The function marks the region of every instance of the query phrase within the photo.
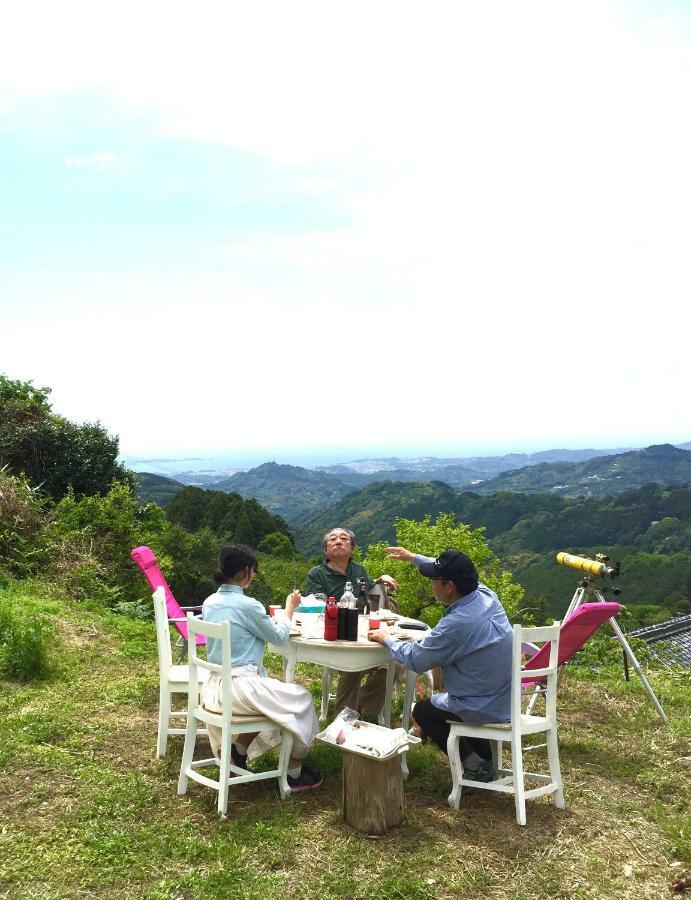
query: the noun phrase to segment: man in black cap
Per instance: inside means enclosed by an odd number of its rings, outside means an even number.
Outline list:
[[[465,554],[449,549],[435,559],[415,554],[403,547],[388,547],[388,557],[415,564],[423,576],[430,578],[436,599],[446,607],[442,618],[429,634],[417,641],[396,640],[383,629],[369,632],[369,639],[386,646],[395,660],[419,673],[440,665],[444,680],[444,692],[419,702],[414,706],[414,716],[424,735],[429,737],[445,753],[449,731],[448,719],[480,724],[509,721],[512,653],[512,629],[505,612],[495,593],[479,582],[475,566]],[[466,778],[488,782],[496,777],[488,740],[461,739],[460,749]]]

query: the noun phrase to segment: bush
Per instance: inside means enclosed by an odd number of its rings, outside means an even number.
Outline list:
[[[422,522],[399,518],[395,522],[397,544],[417,553],[435,557],[445,550],[454,549],[465,553],[474,563],[481,581],[496,592],[510,619],[514,622],[518,616],[518,608],[524,595],[523,587],[513,582],[510,573],[499,571],[497,559],[487,544],[482,529],[473,529],[462,523],[455,524],[454,514],[449,513],[439,514],[433,525],[429,515]],[[428,579],[421,576],[414,565],[390,559],[386,556],[384,543],[369,546],[364,565],[372,578],[386,573],[393,576],[399,584],[397,598],[403,614],[422,619],[432,625],[437,623],[443,611],[442,605],[437,602]]]
[[[95,599],[111,607],[120,602],[126,602],[144,595],[144,582],[129,556],[131,550],[138,545],[147,544],[157,548],[167,527],[163,511],[154,504],[141,505],[127,483],[114,483],[108,493],[79,499],[70,491],[53,509],[46,531],[47,551],[49,563],[46,570],[74,599]]]
[[[287,595],[296,587],[302,592],[308,571],[311,567],[312,563],[296,553],[292,559],[287,559],[258,552],[259,571],[248,592],[267,606],[271,604],[284,605]]]
[[[44,678],[50,672],[50,665],[48,649],[55,644],[56,638],[54,627],[49,617],[34,601],[25,597],[18,598],[4,591],[0,595],[0,675],[4,677],[27,680]]]
[[[623,649],[609,625],[603,625],[584,645],[570,662],[569,666],[575,669],[596,671],[607,668],[623,672]],[[641,665],[649,664],[655,657],[654,653],[646,642],[638,638],[627,637],[627,641],[636,657]],[[631,676],[635,677],[632,669]]]
[[[0,374],[0,465],[6,464],[15,475],[24,474],[33,486],[39,486],[54,499],[60,499],[70,487],[77,495],[106,492],[113,480],[131,481],[133,476],[117,462],[118,450],[118,439],[109,435],[99,423],[77,424],[52,413],[48,397],[51,389],[34,387],[30,382],[13,381]]]
[[[31,573],[37,566],[41,557],[42,535],[44,524],[44,502],[39,498],[36,490],[32,488],[24,477],[12,476],[6,468],[0,469],[0,568],[10,574],[21,577]]]
[[[181,605],[194,605],[200,603],[216,590],[213,575],[218,565],[219,552],[224,541],[207,528],[194,533],[187,531],[182,525],[174,524],[169,526],[161,539],[162,555],[157,554],[159,565],[167,580],[175,597]]]
[[[295,552],[288,536],[279,532],[272,532],[264,537],[257,546],[257,550],[266,554],[284,559],[292,559]]]

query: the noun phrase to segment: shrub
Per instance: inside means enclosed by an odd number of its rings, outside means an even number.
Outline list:
[[[288,536],[279,532],[272,532],[264,537],[259,543],[257,547],[258,551],[275,557],[279,557],[285,559],[292,559],[295,552]]]
[[[24,477],[11,475],[6,467],[0,470],[0,568],[13,575],[21,577],[31,573],[38,565],[41,556],[42,540],[42,533],[44,525],[44,502],[40,499],[36,490],[32,488]]]
[[[70,491],[53,509],[46,531],[48,564],[46,574],[50,574],[75,599],[95,599],[109,606],[143,596],[143,580],[129,558],[131,549],[144,543],[157,548],[167,527],[163,511],[154,504],[141,505],[127,483],[113,483],[108,494],[78,498]]]
[[[594,671],[607,668],[623,671],[623,649],[617,640],[613,631],[608,625],[603,625],[584,645],[568,665],[578,670],[589,670]],[[651,662],[655,657],[654,653],[646,642],[638,638],[627,637],[627,640],[640,664],[645,665]]]
[[[509,617],[514,621],[517,617],[519,605],[524,595],[523,587],[513,582],[510,573],[499,571],[497,559],[487,544],[482,529],[473,529],[462,523],[456,524],[452,513],[441,513],[433,525],[429,515],[422,522],[399,518],[395,522],[397,544],[427,556],[437,556],[445,550],[454,549],[465,553],[475,564],[481,581],[497,593]],[[390,559],[386,556],[384,543],[369,546],[365,562],[366,569],[373,578],[385,573],[392,575],[399,584],[397,599],[404,614],[423,619],[433,626],[439,619],[443,610],[440,604],[436,602],[429,579],[422,577],[414,565]]]
[[[21,597],[19,602],[17,596],[4,591],[0,593],[0,676],[23,680],[39,679],[45,677],[51,671],[48,650],[56,641],[55,631],[51,621],[42,608],[29,598]]]
[[[48,388],[36,388],[29,382],[13,381],[0,374],[0,465],[6,464],[15,475],[24,474],[32,485],[41,486],[46,493],[55,499],[62,497],[70,487],[77,495],[105,492],[113,480],[130,481],[133,476],[117,462],[118,439],[109,435],[99,423],[76,424],[51,412]]]
[[[287,595],[296,587],[302,591],[304,587],[308,570],[311,568],[311,562],[296,553],[292,558],[288,559],[259,552],[259,571],[248,592],[267,606],[271,604],[284,605]]]
[[[157,554],[159,565],[171,587],[172,592],[181,605],[192,605],[200,603],[216,589],[213,575],[218,565],[219,551],[224,541],[210,530],[202,529],[192,534],[179,524],[172,524],[166,531],[161,540],[163,555]]]

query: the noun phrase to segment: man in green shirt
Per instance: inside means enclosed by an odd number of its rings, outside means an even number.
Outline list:
[[[346,582],[352,582],[353,590],[357,596],[359,578],[364,578],[368,592],[375,585],[363,566],[352,560],[355,543],[353,532],[342,528],[334,528],[325,535],[323,543],[324,563],[313,567],[307,574],[304,594],[320,593],[340,599],[345,589]],[[383,707],[386,684],[386,667],[357,672],[339,672],[336,696],[336,714],[345,707],[377,715]],[[391,576],[383,575],[376,581],[397,590],[397,584]],[[361,687],[363,675],[365,680]]]

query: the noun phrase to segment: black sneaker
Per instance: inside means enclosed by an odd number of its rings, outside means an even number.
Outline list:
[[[287,776],[288,784],[292,792],[297,792],[306,791],[318,788],[323,782],[323,777],[322,773],[318,771],[314,771],[307,767],[303,766],[300,775],[296,777]]]
[[[233,765],[244,770],[248,770],[247,761],[247,754],[241,754],[236,748],[234,744],[231,744],[231,761]]]
[[[463,774],[464,779],[485,783],[491,782],[497,778],[498,774],[497,770],[495,769],[491,760],[481,760],[475,768],[470,768],[464,767]]]

